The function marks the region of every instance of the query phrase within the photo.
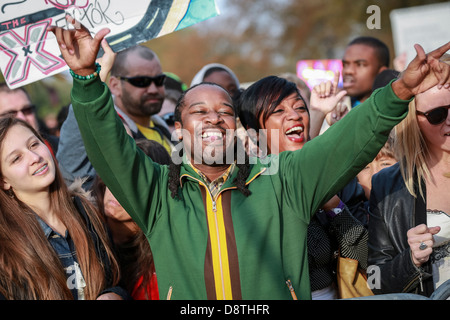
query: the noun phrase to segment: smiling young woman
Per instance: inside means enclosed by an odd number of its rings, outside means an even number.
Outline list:
[[[38,133],[27,123],[21,120],[9,117],[0,119],[0,299],[76,299],[119,298],[114,292],[127,296],[119,287],[113,288],[118,282],[118,266],[110,248],[106,231],[89,201],[81,195],[69,191],[64,182],[54,159]]]

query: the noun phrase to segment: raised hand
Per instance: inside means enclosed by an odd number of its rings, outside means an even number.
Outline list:
[[[392,84],[392,88],[398,97],[405,100],[409,99],[416,95],[425,91],[436,85],[440,88],[450,89],[450,65],[439,60],[446,51],[450,50],[450,41],[444,45],[427,54],[426,54],[421,46],[417,44],[414,46],[417,53],[416,57],[410,62],[405,71],[401,73],[399,79]]]
[[[107,28],[100,30],[93,38],[88,29],[74,19],[70,15],[66,15],[66,20],[75,27],[69,30],[59,27],[52,26],[47,29],[55,34],[61,53],[68,66],[75,73],[81,76],[86,76],[91,74],[96,70],[95,63],[102,39],[111,31]]]
[[[329,81],[323,82],[319,84],[314,87],[311,93],[310,104],[310,108],[316,110],[325,114],[329,113],[335,109],[339,101],[345,96],[347,92],[345,90],[338,92],[338,86],[340,73],[336,71],[333,81]]]
[[[341,110],[339,103],[346,94],[345,90],[338,92],[339,72],[336,73],[333,81],[327,81],[315,86],[311,92],[310,105],[310,137],[311,139],[319,135],[322,124],[325,117],[330,118],[330,120],[326,119],[330,125],[340,119],[347,111],[345,108]]]

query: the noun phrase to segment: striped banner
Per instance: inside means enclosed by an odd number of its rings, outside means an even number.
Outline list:
[[[0,5],[0,68],[9,87],[13,88],[22,86],[53,75],[68,69],[60,54],[54,35],[47,32],[47,27],[51,25],[66,27],[65,16],[67,12],[84,25],[94,34],[101,29],[107,27],[111,29],[111,33],[107,37],[108,42],[114,51],[118,52],[132,46],[170,33],[184,28],[218,15],[219,12],[214,0],[61,0],[1,0]]]

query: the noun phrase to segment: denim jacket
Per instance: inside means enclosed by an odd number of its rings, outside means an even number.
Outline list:
[[[78,261],[75,246],[73,240],[67,230],[66,231],[65,235],[62,235],[52,229],[37,215],[36,216],[46,237],[57,254],[65,270],[67,279],[67,284],[72,293],[75,300],[84,300],[84,288],[86,285]],[[96,252],[100,259],[105,270],[105,274],[107,282],[107,289],[103,290],[101,294],[112,292],[116,293],[124,299],[130,299],[129,293],[120,287],[108,287],[111,283],[111,271],[109,262],[105,250],[86,213],[79,198],[75,196],[74,202],[78,210],[83,216],[87,224],[88,229],[92,237],[95,246]]]
[[[84,300],[84,288],[86,285],[78,263],[75,246],[71,237],[67,230],[66,231],[64,236],[55,231],[48,226],[46,222],[37,215],[35,215],[42,228],[47,239],[57,254],[66,273],[67,280],[67,284],[75,300]]]

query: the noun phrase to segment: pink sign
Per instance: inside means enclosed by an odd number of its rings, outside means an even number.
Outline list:
[[[304,81],[308,86],[311,89],[316,85],[324,81],[333,80],[336,72],[340,72],[341,76],[339,82],[338,87],[342,87],[342,61],[338,59],[326,59],[322,60],[301,60],[297,62],[297,76]]]

